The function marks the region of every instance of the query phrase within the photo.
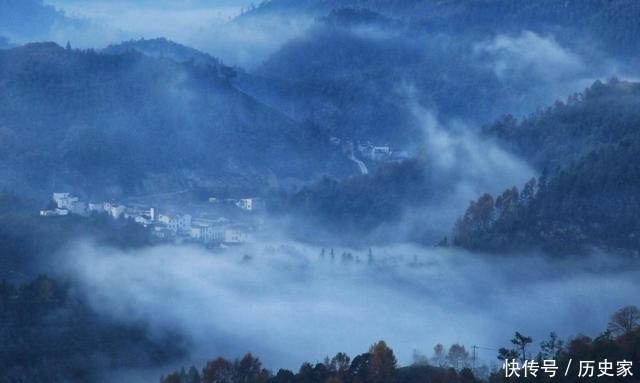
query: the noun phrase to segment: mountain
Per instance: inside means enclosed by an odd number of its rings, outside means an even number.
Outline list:
[[[515,2],[508,0],[483,0],[477,1],[453,0],[449,1],[427,0],[307,0],[300,1],[281,0],[269,0],[241,15],[239,19],[250,19],[255,17],[305,15],[312,17],[322,17],[337,9],[346,8],[355,8],[366,9],[393,18],[404,20],[427,30],[451,34],[478,34],[483,35],[528,30],[555,34],[565,41],[573,41],[576,46],[581,36],[616,52],[637,57],[637,47],[640,42],[637,20],[640,15],[640,6],[633,0],[602,1],[598,0],[543,0],[527,3]]]
[[[454,234],[456,244],[469,249],[501,253],[525,249],[538,248],[552,253],[567,254],[583,253],[591,247],[628,251],[636,255],[640,246],[640,226],[637,218],[640,213],[640,167],[637,160],[640,156],[640,83],[613,80],[606,84],[598,82],[584,92],[571,97],[566,104],[559,102],[554,106],[519,123],[510,118],[498,122],[488,127],[487,132],[495,135],[540,166],[555,169],[529,181],[521,190],[514,187],[497,196],[486,194],[471,203],[464,216],[459,219]]]
[[[320,241],[337,238],[355,243],[376,241],[382,243],[393,238],[407,237],[413,240],[422,240],[419,236],[425,233],[410,226],[405,231],[399,227],[409,208],[419,209],[425,206],[429,200],[438,198],[444,190],[451,191],[453,185],[448,182],[437,183],[434,172],[425,165],[424,158],[414,158],[403,162],[388,164],[379,168],[371,174],[351,177],[343,180],[326,177],[282,198],[280,209],[273,212],[294,216],[295,225],[288,226],[288,233],[308,241]]]
[[[239,73],[233,84],[257,99],[282,111],[297,121],[310,121],[331,135],[350,140],[379,142],[410,150],[423,138],[423,122],[415,106],[428,109],[448,124],[478,127],[507,113],[526,115],[593,82],[616,74],[635,73],[633,66],[638,60],[636,26],[629,23],[638,11],[637,3],[623,0],[610,2],[590,1],[543,1],[524,6],[510,1],[490,0],[477,2],[455,1],[307,1],[295,2],[272,0],[238,17],[242,23],[269,17],[313,17],[314,21],[306,32],[288,42],[250,73]],[[621,24],[611,23],[612,19],[621,20]]]
[[[216,67],[191,61],[182,64],[165,57],[156,58],[130,51],[120,54],[110,54],[64,49],[53,43],[37,43],[0,52],[0,142],[7,149],[0,154],[4,187],[49,193],[52,188],[67,188],[92,193],[144,193],[150,191],[174,190],[225,183],[231,185],[265,185],[270,173],[278,179],[311,179],[318,173],[340,169],[343,162],[325,137],[259,102],[235,88]]]
[[[617,143],[628,139],[633,141],[640,140],[640,112],[640,84],[633,82],[623,81],[613,78],[606,84],[598,81],[581,93],[574,93],[564,102],[560,101],[543,111],[539,111],[519,121],[510,114],[482,128],[485,136],[497,138],[502,145],[527,159],[541,170],[545,168],[552,170],[566,165],[601,147]]]
[[[208,54],[164,38],[146,39],[143,38],[138,40],[132,40],[116,44],[112,44],[101,50],[101,53],[115,55],[123,54],[134,51],[150,57],[161,58],[167,58],[180,63],[192,62],[197,65],[206,64],[215,67],[223,66],[220,60]],[[231,67],[227,69],[231,72]]]
[[[372,12],[342,9],[318,21],[303,36],[287,43],[254,71],[249,79],[241,77],[234,81],[238,87],[257,98],[273,105],[298,121],[308,120],[326,130],[328,134],[350,140],[367,141],[415,150],[414,143],[422,138],[421,118],[416,115],[415,106],[419,104],[431,108],[444,118],[483,119],[493,114],[500,97],[497,93],[499,82],[491,70],[474,64],[466,42],[455,42],[444,39],[425,40],[420,37],[414,37],[394,21]],[[453,54],[459,54],[455,65],[451,64]]]

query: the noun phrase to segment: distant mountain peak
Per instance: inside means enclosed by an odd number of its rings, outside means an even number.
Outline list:
[[[106,54],[122,54],[128,52],[135,51],[147,56],[158,58],[168,58],[177,62],[185,62],[192,61],[196,64],[205,64],[217,67],[223,65],[220,60],[206,53],[170,40],[164,37],[157,37],[159,38],[131,40],[116,44],[112,44],[100,51]]]

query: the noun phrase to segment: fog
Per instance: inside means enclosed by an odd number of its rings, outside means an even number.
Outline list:
[[[472,55],[477,63],[492,71],[495,75],[511,91],[513,98],[504,100],[503,111],[517,116],[529,114],[535,110],[543,108],[558,100],[563,100],[569,95],[589,87],[594,81],[615,76],[624,77],[635,71],[614,58],[598,50],[598,44],[593,41],[585,41],[581,47],[588,46],[593,48],[586,50],[576,51],[575,47],[564,46],[553,34],[541,34],[523,29],[519,34],[501,34],[475,42],[472,47]]]
[[[551,36],[544,37],[530,31],[524,31],[518,36],[498,35],[491,40],[475,44],[474,50],[478,54],[486,54],[490,56],[490,65],[499,78],[516,77],[521,78],[528,73],[532,73],[546,81],[557,81],[569,77],[573,77],[582,73],[586,70],[585,63],[578,55],[563,47]]]
[[[407,87],[410,108],[422,131],[424,139],[416,144],[416,155],[424,160],[425,171],[428,175],[433,196],[423,199],[423,204],[418,205],[402,206],[404,210],[403,218],[400,222],[384,223],[366,237],[381,243],[385,241],[396,241],[400,238],[414,239],[417,233],[423,242],[434,243],[449,235],[457,219],[463,215],[470,202],[475,200],[484,193],[498,194],[513,186],[520,187],[533,177],[537,177],[537,172],[524,160],[506,150],[491,140],[478,135],[475,128],[456,121],[445,123],[438,119],[436,112],[421,106],[414,100],[412,87]]]
[[[285,367],[296,370],[303,361],[319,361],[342,350],[353,356],[365,351],[375,340],[384,339],[393,347],[401,365],[410,363],[414,349],[429,355],[435,343],[475,345],[491,348],[506,346],[516,330],[532,336],[536,345],[552,330],[565,338],[580,333],[595,335],[606,328],[608,315],[623,305],[638,303],[636,291],[640,286],[640,272],[628,266],[628,262],[613,255],[595,254],[558,260],[527,254],[508,257],[473,254],[459,250],[422,248],[403,245],[372,248],[373,259],[369,260],[367,250],[335,248],[333,258],[328,247],[322,257],[320,248],[274,240],[214,253],[201,248],[186,246],[164,246],[132,251],[122,251],[81,243],[68,252],[65,269],[75,278],[95,311],[120,322],[147,324],[155,335],[175,330],[187,339],[193,352],[185,363],[197,365],[216,356],[236,357],[249,351],[260,357],[270,369]],[[493,363],[496,353],[484,351],[477,356],[484,363]],[[344,261],[341,255],[346,252],[353,254],[354,261]]]
[[[301,34],[312,22],[308,17],[269,17],[253,18],[244,21],[235,19],[255,1],[232,1],[224,0],[171,2],[167,1],[153,2],[98,1],[50,0],[50,4],[64,11],[68,17],[83,21],[83,23],[57,23],[51,27],[50,38],[62,45],[69,41],[77,48],[95,48],[132,39],[164,37],[212,54],[230,65],[238,65],[249,69],[258,64],[281,46],[284,42]]]
[[[510,255],[484,255],[457,249],[407,244],[418,233],[423,243],[434,243],[449,233],[470,202],[486,192],[495,194],[513,186],[520,187],[538,172],[527,162],[477,132],[498,112],[522,115],[584,89],[596,79],[614,75],[633,76],[634,72],[594,51],[587,54],[565,46],[553,36],[524,30],[517,34],[485,36],[472,41],[451,35],[408,37],[398,31],[366,26],[353,29],[358,45],[345,37],[345,63],[313,50],[294,50],[314,37],[309,16],[256,16],[248,19],[236,18],[251,1],[109,1],[49,0],[74,23],[55,19],[45,37],[80,48],[98,48],[124,40],[164,36],[252,71],[289,40],[291,57],[302,62],[291,82],[309,93],[284,92],[294,109],[306,96],[337,115],[353,113],[355,125],[363,126],[379,102],[398,97],[385,105],[414,116],[420,134],[406,149],[423,159],[433,193],[414,205],[398,203],[401,219],[390,223],[382,217],[379,227],[352,241],[332,237],[326,229],[292,221],[314,239],[322,238],[325,248],[295,241],[268,219],[255,243],[213,251],[199,246],[166,244],[132,250],[115,249],[80,240],[61,251],[51,272],[62,278],[71,277],[73,290],[99,314],[118,323],[143,324],[154,339],[177,333],[184,339],[189,356],[137,378],[125,372],[114,381],[149,381],[181,365],[199,365],[218,356],[235,358],[249,351],[260,357],[268,369],[297,369],[303,361],[317,362],[340,351],[354,357],[382,338],[393,348],[402,366],[411,363],[415,349],[428,356],[436,343],[483,346],[478,363],[495,363],[495,349],[508,346],[515,330],[533,337],[535,346],[554,330],[564,339],[580,333],[595,335],[606,328],[609,315],[622,306],[639,303],[640,271],[636,261],[597,251],[559,259],[535,252]],[[257,103],[278,106],[273,93],[231,94],[238,99],[251,96],[258,100],[246,107],[208,89],[199,93],[183,84],[201,79],[180,72],[161,84],[166,94],[153,95],[159,108],[175,113],[176,147],[197,153],[218,153],[202,169],[232,167],[233,160],[263,151],[271,155],[273,134],[235,136],[235,121],[250,121],[256,132],[281,132],[298,127],[296,122]],[[353,89],[324,94],[305,88],[306,62],[328,57],[337,65],[326,77],[327,88],[351,81],[363,89],[380,74],[394,72],[392,89],[372,87],[371,100],[350,103]],[[142,157],[150,162],[138,170],[147,191],[165,183],[168,191],[190,176],[199,186],[217,185],[218,179],[201,179],[196,167],[181,169],[188,177],[167,178],[161,156]],[[73,140],[90,129],[116,135],[120,131],[99,126],[72,127],[55,149],[71,156],[88,141]],[[380,43],[374,67],[355,60],[361,40]],[[124,131],[146,132],[123,112],[99,120]],[[263,174],[279,163],[302,161],[289,146],[268,159]],[[26,175],[8,167],[0,169],[9,186],[26,190]],[[212,145],[222,132],[241,141],[262,140],[255,146]],[[407,127],[381,126],[368,134],[384,136],[387,130]],[[287,72],[289,65],[275,66],[274,73],[262,68],[266,76]],[[396,59],[395,51],[414,61],[411,65]],[[300,121],[323,110],[314,106]],[[341,39],[318,33],[332,44]],[[133,160],[122,169],[137,169]],[[344,243],[359,243],[359,248],[348,248]],[[12,43],[26,42],[11,34]],[[197,100],[211,101],[216,110]],[[161,145],[145,142],[144,149]],[[126,152],[114,143],[118,155]],[[125,193],[113,185],[113,194]]]

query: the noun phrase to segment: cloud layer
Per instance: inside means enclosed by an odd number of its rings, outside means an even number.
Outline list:
[[[96,310],[118,321],[147,324],[153,332],[177,331],[191,341],[191,362],[200,362],[218,355],[235,357],[249,351],[259,355],[269,368],[289,367],[296,370],[302,361],[316,361],[343,350],[352,356],[365,350],[376,340],[385,339],[395,350],[402,364],[409,363],[414,349],[429,354],[434,344],[460,342],[470,347],[475,344],[491,348],[506,346],[515,329],[531,335],[538,344],[552,329],[564,337],[582,332],[595,335],[606,327],[608,315],[623,305],[639,303],[635,293],[640,287],[640,272],[628,267],[623,259],[612,256],[594,255],[577,260],[551,260],[541,257],[492,258],[455,250],[418,248],[404,245],[372,249],[373,262],[368,261],[368,252],[336,248],[333,260],[327,248],[322,258],[320,249],[297,244],[276,242],[212,253],[200,248],[171,246],[124,252],[82,244],[69,253],[67,269],[76,279]],[[491,363],[495,357],[491,351],[478,357]],[[343,262],[342,253],[352,253],[353,261]]]
[[[172,2],[166,1],[155,2],[141,1],[132,2],[118,1],[99,1],[51,0],[50,3],[74,19],[83,20],[80,24],[60,23],[51,28],[50,39],[62,44],[70,40],[73,46],[83,48],[96,48],[131,39],[165,37],[175,41],[207,52],[220,58],[228,64],[251,67],[264,59],[286,41],[302,33],[312,21],[306,18],[287,18],[269,17],[253,18],[244,22],[231,21],[254,2],[248,0],[232,1],[225,0]]]

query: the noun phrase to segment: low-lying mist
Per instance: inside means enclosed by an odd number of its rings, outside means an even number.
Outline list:
[[[401,365],[410,363],[414,349],[429,355],[435,343],[475,345],[496,349],[506,345],[516,329],[533,337],[535,345],[553,330],[563,337],[584,333],[594,335],[606,327],[608,315],[623,305],[639,303],[635,292],[640,288],[640,272],[621,257],[596,253],[573,258],[551,259],[539,254],[525,254],[514,256],[487,256],[446,248],[425,248],[403,245],[367,249],[319,248],[276,240],[213,252],[193,246],[160,246],[140,250],[124,251],[99,247],[87,242],[77,244],[68,253],[64,270],[77,281],[79,290],[99,313],[120,322],[146,324],[154,335],[177,331],[185,337],[193,354],[186,363],[198,364],[217,356],[236,357],[248,351],[260,357],[268,368],[297,368],[304,361],[319,361],[342,350],[353,356],[366,350],[375,340],[384,339],[393,347]],[[483,351],[478,356],[485,364],[496,361],[493,351]]]

